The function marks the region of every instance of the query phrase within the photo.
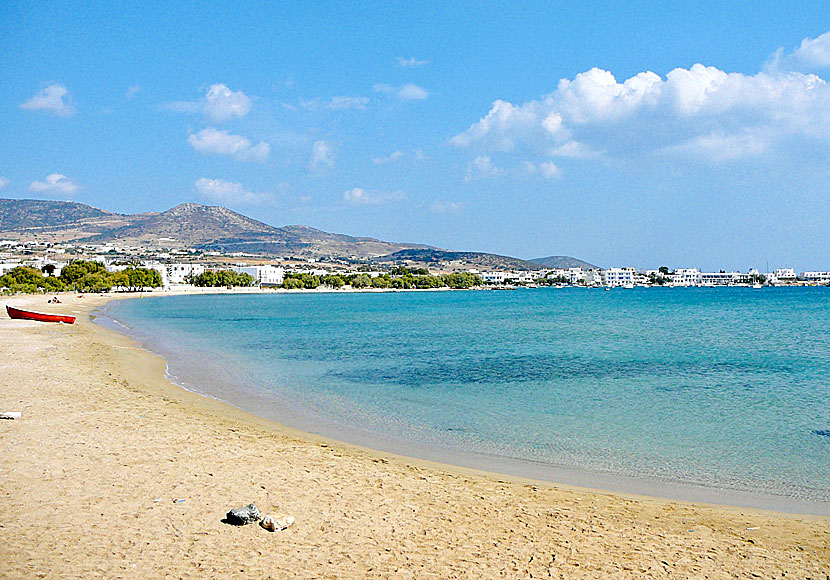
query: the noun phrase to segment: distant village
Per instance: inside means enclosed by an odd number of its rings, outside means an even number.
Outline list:
[[[659,286],[672,287],[737,287],[830,285],[830,271],[813,271],[797,272],[791,268],[777,268],[769,273],[751,269],[746,272],[731,271],[705,272],[695,268],[667,268],[640,270],[632,267],[590,268],[574,267],[484,271],[458,260],[426,263],[407,260],[381,264],[364,259],[332,258],[324,259],[298,256],[268,257],[242,253],[225,254],[199,250],[158,250],[121,247],[111,244],[91,245],[0,240],[0,277],[19,266],[28,266],[59,277],[63,267],[74,260],[87,260],[101,262],[109,272],[116,272],[133,266],[155,270],[160,274],[163,288],[187,285],[196,277],[206,272],[227,270],[249,275],[256,285],[263,287],[281,287],[287,278],[298,275],[325,277],[337,276],[388,277],[407,272],[435,275],[462,273],[476,276],[486,288],[533,287],[542,285],[623,288]]]

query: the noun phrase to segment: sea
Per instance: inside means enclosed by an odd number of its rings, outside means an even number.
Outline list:
[[[502,291],[338,292],[190,295],[113,301],[95,313],[96,322],[126,333],[167,360],[169,378],[181,386],[295,428],[379,450],[505,474],[612,491],[830,516],[830,288],[785,288],[641,288],[627,289],[543,288]]]

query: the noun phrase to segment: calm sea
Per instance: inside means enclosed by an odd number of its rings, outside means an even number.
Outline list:
[[[830,514],[830,288],[588,290],[547,288],[509,291],[223,295],[148,298],[110,303],[98,318],[127,331],[167,359],[170,377],[186,388],[225,400],[252,412],[295,427],[376,448],[485,469],[621,491],[649,493],[679,498]]]

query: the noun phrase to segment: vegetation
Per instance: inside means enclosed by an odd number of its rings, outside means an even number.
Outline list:
[[[187,278],[188,283],[201,287],[253,286],[256,281],[252,276],[246,273],[241,273],[230,270],[219,270],[217,271],[207,271],[198,275],[192,275]]]
[[[13,293],[55,292],[67,290],[86,292],[102,292],[117,288],[133,291],[140,290],[146,287],[158,287],[162,285],[161,274],[156,270],[137,267],[130,267],[118,272],[108,272],[102,263],[93,261],[75,260],[66,265],[61,272],[60,277],[52,276],[55,270],[54,266],[48,265],[39,270],[25,266],[16,267],[0,278],[0,288],[6,288]]]
[[[320,277],[305,273],[286,273],[282,287],[286,289],[313,289],[322,285],[333,288],[339,288],[347,284],[354,288],[362,289],[369,288],[418,289],[441,288],[466,289],[483,284],[478,276],[468,273],[455,273],[438,276],[430,275],[426,269],[409,270],[403,267],[394,268],[391,274],[385,274],[373,277],[365,273],[346,275],[327,275]]]
[[[6,274],[0,277],[0,288],[8,288],[7,292],[15,293],[20,292],[26,293],[43,292],[55,292],[63,290],[64,286],[60,279],[53,276],[44,276],[40,270],[25,266],[19,266],[12,269]]]

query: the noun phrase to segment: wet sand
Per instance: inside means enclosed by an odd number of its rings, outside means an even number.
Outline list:
[[[830,578],[830,518],[791,515],[607,493],[495,475],[379,453],[297,432],[171,385],[164,377],[165,362],[124,337],[90,323],[87,312],[111,298],[63,296],[61,305],[48,305],[43,296],[0,300],[45,311],[78,312],[75,326],[13,321],[0,314],[0,411],[22,411],[22,419],[0,421],[0,543],[2,578],[493,578],[668,578]],[[297,522],[286,531],[271,533],[255,525],[234,527],[221,522],[228,509],[252,502],[264,513],[292,514]]]

